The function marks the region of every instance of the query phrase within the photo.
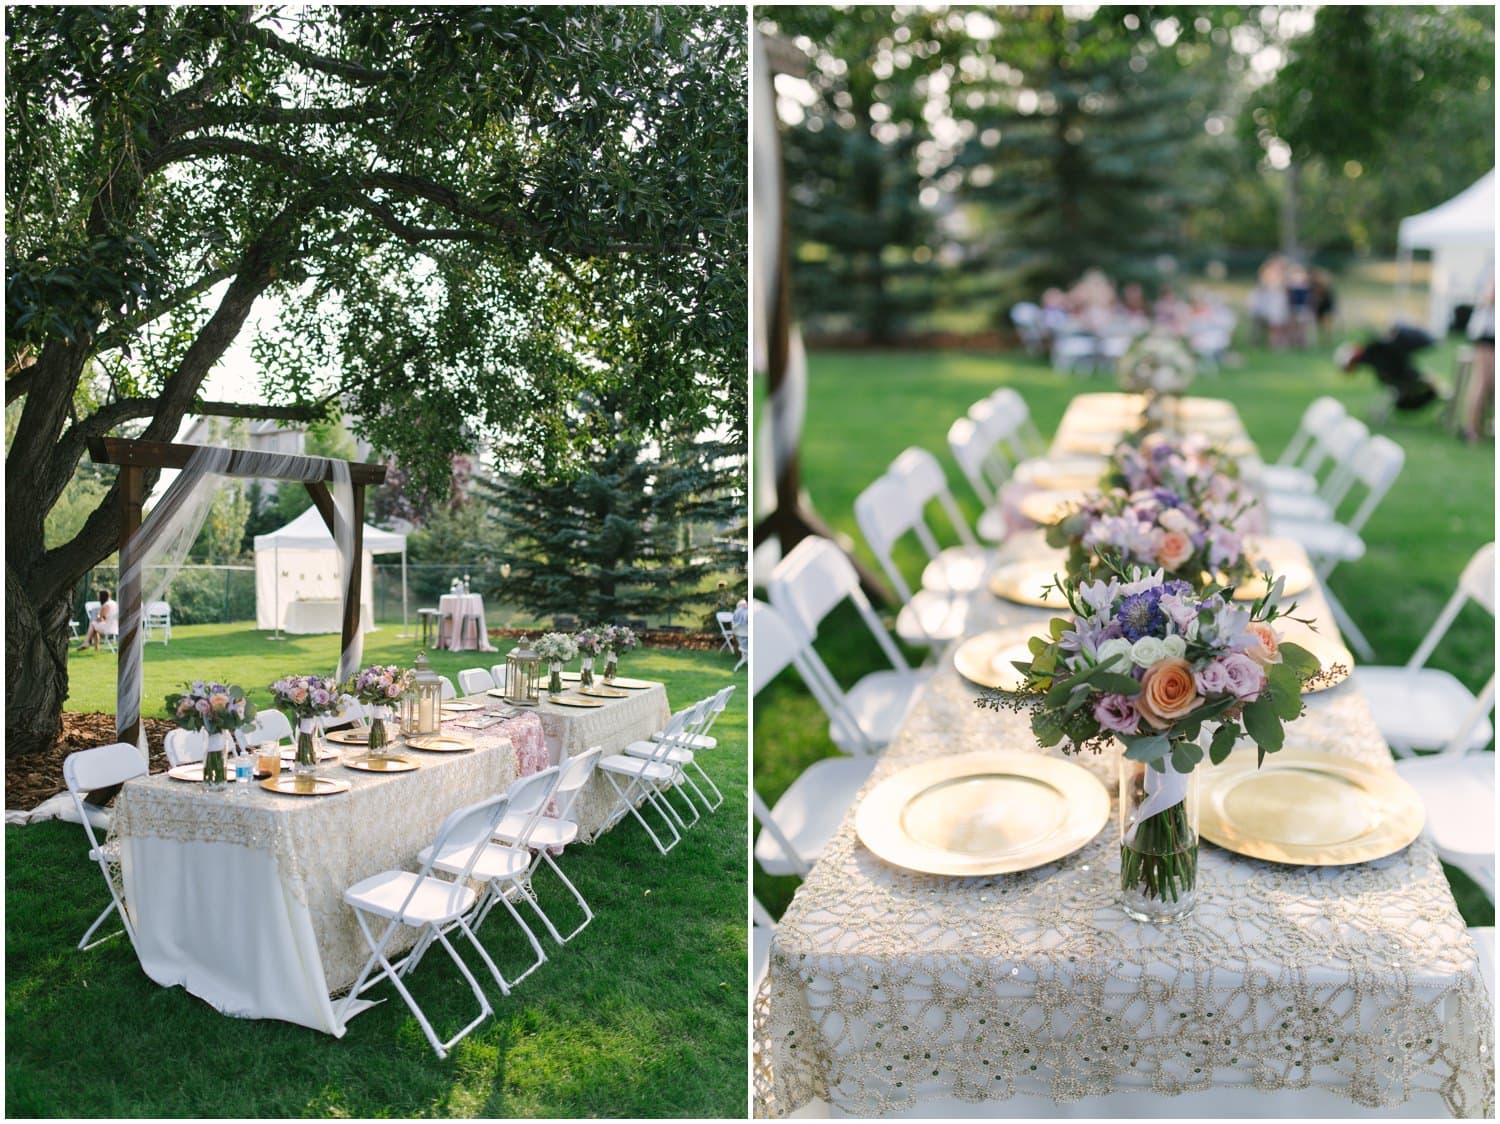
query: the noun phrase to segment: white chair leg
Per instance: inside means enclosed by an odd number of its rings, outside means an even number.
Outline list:
[[[117,937],[126,929],[114,931],[90,943],[89,939],[117,908],[117,902],[113,901],[103,910],[89,927],[78,943],[77,948],[81,950],[89,950]]]
[[[536,954],[536,961],[510,981],[512,985],[519,983],[547,961],[547,956],[543,947],[530,927],[517,910],[507,894],[502,889],[497,895],[505,908],[523,932]],[[525,892],[518,883],[511,883],[525,896]]]
[[[707,805],[709,811],[715,811],[724,801],[723,795],[716,785],[695,759],[692,765],[717,798],[715,802]]]
[[[593,914],[587,902],[575,886],[560,869],[548,851],[544,848],[538,852],[538,859],[533,864],[530,880],[534,891],[534,882],[535,874],[541,862],[545,862],[572,895],[584,914],[584,920],[567,935],[562,935],[548,916],[542,909],[534,894],[529,899],[551,936],[560,944],[565,944],[580,933],[593,919]]]
[[[648,786],[644,787],[639,785],[639,777],[633,777],[625,790],[621,789],[613,773],[606,770],[605,775],[615,790],[619,801],[617,805],[618,818],[622,818],[626,813],[632,815],[646,831],[659,851],[665,856],[681,839],[670,816],[663,812],[653,790]],[[632,797],[638,787],[646,800],[656,807],[672,837],[672,843],[664,845],[638,808]]]

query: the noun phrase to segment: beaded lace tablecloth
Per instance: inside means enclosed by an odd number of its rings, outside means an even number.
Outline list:
[[[1113,818],[1088,846],[1060,861],[1020,874],[968,879],[927,876],[886,865],[857,842],[851,811],[777,925],[766,985],[757,1003],[756,1114],[785,1115],[817,1096],[856,1116],[913,1109],[926,1098],[1001,1102],[1022,1093],[1068,1102],[1136,1087],[1167,1095],[1219,1087],[1274,1091],[1321,1087],[1371,1108],[1401,1104],[1417,1091],[1438,1091],[1455,1117],[1493,1114],[1492,1014],[1475,953],[1439,863],[1424,839],[1380,861],[1339,868],[1298,868],[1247,859],[1203,844],[1195,913],[1161,927],[1133,922],[1117,907],[1118,845]],[[956,674],[951,647],[864,791],[913,764],[945,754],[1001,749],[1038,751],[1026,715],[976,710],[977,690]],[[1390,756],[1354,683],[1309,696],[1307,714],[1288,727],[1288,747],[1321,748],[1388,765]],[[985,593],[974,602],[968,632],[1046,621],[1050,612],[999,602]],[[1074,758],[1099,777],[1115,799],[1115,760]],[[1008,543],[1005,560],[1045,550],[1035,534]],[[1315,589],[1299,597],[1301,614],[1332,621]]]

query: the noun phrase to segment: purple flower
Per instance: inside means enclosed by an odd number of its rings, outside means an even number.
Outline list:
[[[1122,635],[1133,642],[1145,636],[1161,634],[1164,630],[1166,618],[1158,605],[1162,595],[1162,587],[1158,586],[1126,597],[1121,603],[1118,620],[1121,626]]]
[[[1195,682],[1200,693],[1206,696],[1215,696],[1231,693],[1232,689],[1229,673],[1223,662],[1216,659],[1206,664],[1195,672]]]
[[[1263,668],[1247,655],[1237,652],[1225,657],[1222,662],[1228,682],[1230,692],[1241,700],[1250,701],[1259,697],[1266,685],[1266,676]]]
[[[1102,728],[1124,734],[1134,734],[1138,730],[1140,715],[1133,701],[1127,696],[1116,694],[1102,694],[1093,703],[1093,715]]]

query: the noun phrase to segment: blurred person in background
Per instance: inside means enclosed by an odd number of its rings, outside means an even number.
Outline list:
[[[1306,347],[1313,332],[1312,288],[1308,272],[1302,265],[1293,263],[1286,270],[1286,292],[1288,311],[1287,332],[1289,345],[1296,348]]]
[[[1336,298],[1331,274],[1325,269],[1317,268],[1310,271],[1311,297],[1314,329],[1317,335],[1317,343],[1322,344],[1333,330],[1333,320],[1336,309]]]
[[[1468,398],[1464,424],[1464,439],[1470,443],[1476,443],[1483,434],[1487,415],[1492,414],[1495,383],[1495,276],[1492,268],[1483,294],[1471,313],[1467,329],[1474,351],[1468,390]]]
[[[1280,349],[1286,345],[1287,328],[1290,312],[1285,280],[1285,260],[1279,255],[1274,255],[1265,261],[1258,272],[1257,283],[1250,296],[1249,311],[1254,331],[1253,338],[1260,345]]]

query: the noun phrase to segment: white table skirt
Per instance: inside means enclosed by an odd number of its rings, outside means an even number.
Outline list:
[[[438,637],[435,647],[453,650],[476,650],[488,652],[495,652],[488,639],[484,603],[480,594],[445,594],[439,598]],[[478,616],[477,643],[472,631],[463,630],[465,616]]]

